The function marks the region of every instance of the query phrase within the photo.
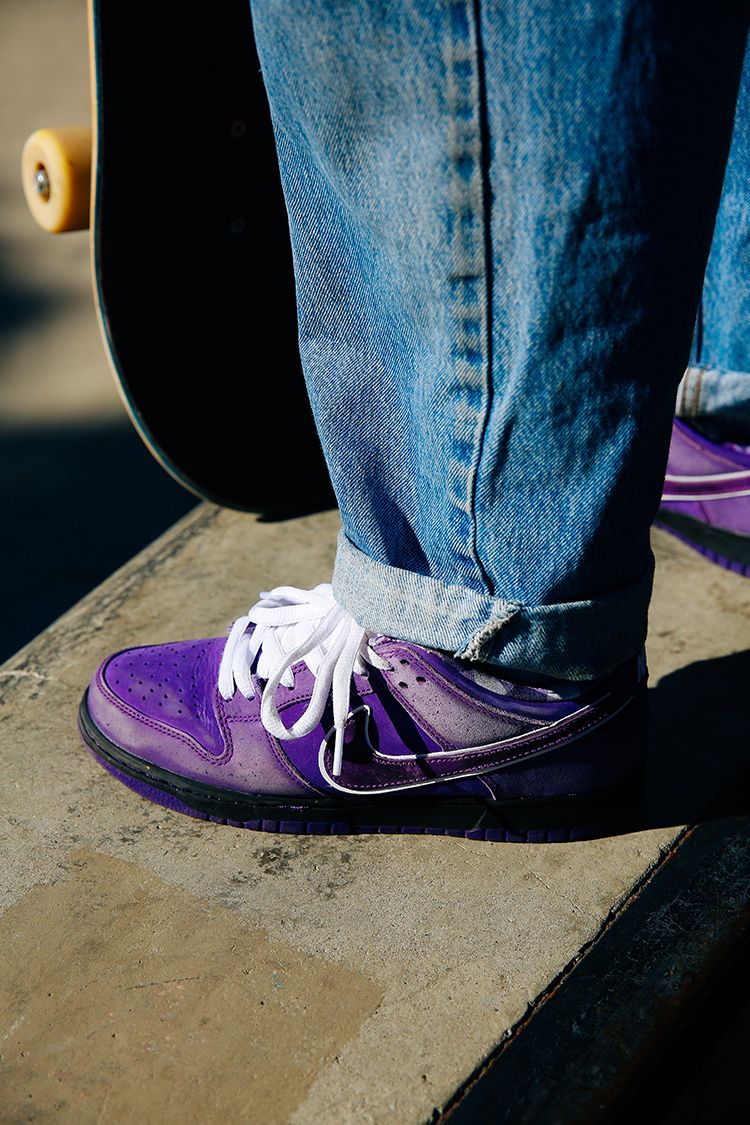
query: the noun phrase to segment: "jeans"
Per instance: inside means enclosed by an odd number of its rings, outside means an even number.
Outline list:
[[[273,119],[295,264],[300,351],[313,410],[344,524],[333,575],[335,597],[368,629],[529,674],[584,679],[604,673],[638,651],[644,642],[653,566],[648,530],[658,506],[678,385],[688,360],[729,146],[748,27],[738,5],[635,0],[586,5],[545,0],[356,0],[252,0],[255,33]],[[723,257],[705,283],[702,348],[712,357],[714,316],[708,295],[722,285]]]
[[[690,362],[679,390],[677,412],[687,419],[699,419],[715,428],[717,437],[731,436],[750,445],[750,55],[749,49],[745,58],[738,97],[731,145],[698,314]]]

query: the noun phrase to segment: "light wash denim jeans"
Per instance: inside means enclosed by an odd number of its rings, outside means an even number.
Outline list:
[[[301,354],[311,401],[344,522],[333,579],[336,596],[360,623],[372,630],[536,675],[586,679],[603,673],[640,649],[645,637],[652,573],[649,527],[658,505],[678,384],[687,362],[729,145],[747,29],[738,5],[636,0],[582,4],[557,0],[409,0],[251,0],[256,36],[273,117],[295,261]]]
[[[717,436],[728,436],[750,444],[750,53],[749,49],[745,57],[737,104],[730,151],[697,320],[690,363],[679,390],[677,412],[688,420],[692,418],[711,424]]]

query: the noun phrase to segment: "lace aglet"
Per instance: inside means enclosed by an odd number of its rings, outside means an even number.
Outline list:
[[[340,776],[343,762],[344,734],[344,728],[336,728],[335,738],[334,753],[332,767],[332,772],[333,776]]]

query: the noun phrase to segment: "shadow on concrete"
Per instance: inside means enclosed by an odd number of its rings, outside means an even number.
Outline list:
[[[642,827],[672,826],[728,817],[750,812],[750,730],[748,726],[748,690],[750,683],[750,650],[709,660],[692,663],[666,676],[650,691],[651,711],[648,761],[644,799],[641,813]]]
[[[153,459],[127,420],[113,424],[82,426],[0,428],[0,501],[5,531],[0,556],[0,582],[4,592],[0,647],[0,659],[5,659],[195,505],[196,499],[173,481]]]
[[[6,337],[36,321],[45,319],[53,309],[64,302],[65,295],[27,287],[15,277],[10,278],[0,249],[0,337]]]

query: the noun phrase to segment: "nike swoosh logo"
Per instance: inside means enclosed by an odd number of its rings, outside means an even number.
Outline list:
[[[422,754],[384,755],[375,748],[370,737],[371,708],[366,703],[350,712],[347,722],[360,714],[364,715],[364,740],[372,758],[366,762],[355,762],[345,756],[341,776],[334,778],[331,771],[333,756],[331,741],[335,732],[334,727],[324,735],[319,751],[318,764],[321,775],[332,788],[352,795],[385,794],[413,788],[419,788],[478,775],[507,767],[522,759],[538,756],[572,742],[609,721],[629,704],[633,698],[632,694],[626,698],[610,695],[542,728],[486,745]]]

